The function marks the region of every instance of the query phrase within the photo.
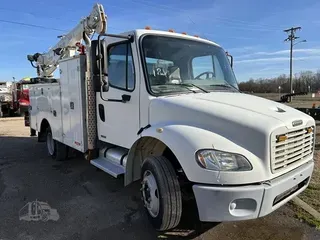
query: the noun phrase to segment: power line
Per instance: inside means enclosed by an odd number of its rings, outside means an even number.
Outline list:
[[[250,26],[254,27],[261,28],[269,27],[269,29],[273,28],[273,30],[279,30],[279,26],[274,26],[263,24],[252,24],[252,22],[236,19],[227,18],[214,16],[215,17],[209,18],[211,19],[215,19],[230,22],[228,23],[241,24],[239,25],[243,24],[246,26]],[[178,8],[173,7],[160,4],[152,3],[146,1],[140,0],[129,0],[131,1],[140,4],[156,8],[156,9],[173,11],[176,13],[177,11],[185,13],[188,13],[188,10],[184,9]],[[197,13],[194,15],[203,16],[202,14],[198,13]],[[191,17],[189,16],[188,16],[189,18]]]
[[[250,23],[244,21],[225,18],[218,17],[214,17],[217,19],[222,21],[227,21],[226,24],[234,24],[232,25],[238,24],[238,26],[223,25],[225,24],[219,25],[215,24],[214,27],[229,28],[237,29],[237,30],[258,31],[263,31],[261,32],[269,31],[273,32],[274,31],[278,31],[282,30],[278,28],[276,29],[265,28],[265,26],[256,24],[257,25],[251,25],[257,27],[255,28],[250,27]],[[170,6],[159,4],[152,3],[140,0],[129,0],[129,1],[148,6],[155,8],[158,10],[173,11],[176,13],[177,11],[186,14],[186,18],[194,25],[196,25],[195,21],[187,14],[189,10],[179,8],[175,8]],[[211,33],[201,31],[200,34],[207,38],[206,36],[210,36],[210,35],[215,37],[217,36]],[[226,37],[224,38],[241,39],[254,39],[252,38]],[[203,15],[199,13],[195,14],[203,17]],[[113,6],[116,7],[118,6]]]
[[[39,28],[44,29],[58,31],[62,32],[66,32],[68,30],[64,30],[55,28],[48,27],[32,24],[26,24],[26,23],[10,21],[6,20],[1,20],[0,18],[0,22],[8,23],[13,24],[24,26]],[[232,37],[228,37],[224,36],[224,38],[235,39],[252,39],[254,38],[240,37],[235,37],[237,36]],[[202,33],[204,37],[208,39],[207,35],[208,36],[217,37],[216,35],[209,33],[200,32]],[[113,29],[119,31],[123,31],[120,29],[108,26],[109,29]],[[190,20],[192,24],[195,24],[191,19]],[[74,19],[73,22],[75,22]],[[59,18],[54,18],[57,19]],[[196,34],[198,33],[193,33]]]
[[[141,1],[135,0],[130,0],[130,1],[142,4],[149,6],[156,7],[157,9],[170,10],[176,11],[177,10],[181,12],[187,12],[187,10],[175,8],[159,4],[151,4],[148,2]],[[14,24],[45,29],[58,31],[65,32],[66,30],[36,25],[34,24],[28,24],[20,22],[17,22],[5,20],[0,20],[0,22],[4,22]],[[250,28],[246,28],[243,26],[237,26],[215,25],[215,27],[226,27],[233,28],[241,30],[265,31],[272,31],[274,30],[263,28],[255,29],[248,27]],[[25,13],[34,16],[43,17],[38,14],[27,12],[20,11],[20,13]],[[206,39],[207,37],[208,36],[216,36],[210,33],[202,32],[198,33],[203,34]],[[46,16],[45,18],[49,19],[58,20],[63,20],[63,19],[55,17]],[[186,15],[188,20],[194,25],[196,25],[196,24],[189,15]],[[18,11],[10,9],[4,8],[0,8],[0,10],[7,11],[16,12]],[[119,29],[112,27],[108,27],[108,28],[116,30],[120,30]],[[232,38],[236,39],[240,37],[224,37],[227,38]],[[122,8],[114,5],[112,5],[113,7],[120,8]],[[74,20],[69,20],[72,22],[77,22]],[[230,22],[228,23],[232,24],[234,23]],[[225,20],[229,20],[231,19],[227,19]]]
[[[293,42],[297,39],[300,38],[295,35],[295,34],[297,30],[301,30],[301,27],[291,27],[291,28],[283,30],[285,32],[289,35],[288,36],[284,41],[290,41],[290,77],[289,82],[290,80],[290,94],[294,93],[293,92],[292,72],[293,52],[293,46],[294,46]],[[290,98],[290,102],[292,100],[291,96]],[[305,39],[304,41],[306,41]]]
[[[6,23],[19,25],[32,27],[37,28],[45,29],[50,30],[58,31],[63,32],[67,31],[65,30],[55,28],[47,27],[39,25],[31,24],[24,23],[20,22],[12,21],[4,20],[0,19],[0,22]]]
[[[34,17],[44,18],[54,20],[63,20],[63,19],[55,17],[47,16],[48,15],[44,16],[36,13],[31,12],[21,11],[16,10],[7,8],[2,8],[1,6],[0,11],[4,11],[17,13],[26,14],[30,15]],[[69,20],[72,21],[74,20]]]
[[[43,29],[57,31],[62,32],[66,32],[69,30],[65,30],[56,28],[49,27],[33,24],[29,24],[20,22],[5,20],[0,19],[0,22],[12,24],[18,25],[31,27]],[[108,28],[116,30],[120,30],[119,29],[111,27],[108,27]]]
[[[253,24],[250,22],[241,20],[233,19],[218,17],[210,18],[212,19],[216,19],[226,23],[226,25],[215,25],[215,27],[232,28],[241,30],[262,31],[276,31],[280,29],[273,27],[266,25],[258,24]],[[165,5],[152,3],[139,0],[129,0],[132,2],[152,7],[158,9],[156,10],[174,11],[175,13],[178,11],[184,13],[188,13],[188,10],[166,6]],[[24,12],[20,11],[20,13],[25,13],[34,16],[43,17],[41,15],[29,12]],[[10,9],[6,8],[0,8],[0,10],[4,11],[17,12],[17,10]],[[63,20],[63,19],[55,17],[46,16],[45,18],[49,19],[58,20]],[[114,7],[120,9],[125,10],[125,8],[119,6],[113,5],[109,5],[107,6]],[[188,19],[191,23],[195,24],[195,20],[194,22],[189,15],[186,15]],[[196,15],[203,16],[202,14],[198,13],[196,13]],[[71,20],[69,21],[76,22],[75,20]],[[58,5],[62,7],[64,6],[62,5]],[[149,13],[144,13],[147,14]]]

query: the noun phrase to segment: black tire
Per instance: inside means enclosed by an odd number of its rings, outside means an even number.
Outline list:
[[[175,227],[179,224],[181,218],[182,212],[182,202],[181,191],[178,179],[174,169],[172,165],[166,157],[162,156],[152,156],[145,159],[142,166],[141,177],[141,183],[143,183],[145,174],[148,170],[152,173],[155,179],[157,185],[159,202],[160,203],[159,210],[157,216],[152,216],[149,212],[147,208],[145,207],[148,217],[151,223],[157,230],[162,231],[171,229]],[[141,187],[142,191],[145,188]]]
[[[31,128],[30,129],[30,136],[36,136],[36,130],[35,130]]]
[[[16,110],[16,115],[19,117],[23,116],[22,115],[21,110],[19,107],[17,111]]]
[[[49,213],[45,212],[43,212],[41,218],[41,219],[43,222],[47,222],[49,219]]]
[[[14,115],[14,112],[10,107],[8,111],[8,116],[11,117],[15,116]]]
[[[46,143],[49,156],[50,156],[54,159],[58,161],[63,161],[67,159],[68,155],[68,147],[64,144],[53,139],[53,149],[51,150],[49,150],[48,144],[48,135],[51,135],[51,139],[52,138],[52,134],[51,129],[49,126],[46,130]]]

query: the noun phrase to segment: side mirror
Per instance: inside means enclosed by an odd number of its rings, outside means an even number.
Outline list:
[[[28,62],[29,61],[34,61],[34,56],[32,55],[27,55]]]
[[[233,56],[231,55],[227,52],[226,53],[227,57],[231,58],[230,59],[230,63],[232,69],[233,67]]]
[[[97,65],[98,72],[100,79],[100,91],[103,92],[108,92],[109,90],[108,71],[108,54],[107,54],[105,42],[100,40],[100,37],[97,43],[97,50],[98,50],[97,54],[98,66]]]
[[[101,81],[101,85],[102,83],[101,88],[102,92],[108,92],[109,90],[109,84],[108,77],[106,76],[102,76]]]

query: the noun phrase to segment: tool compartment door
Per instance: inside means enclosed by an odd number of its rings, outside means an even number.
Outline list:
[[[63,143],[69,146],[82,152],[85,152],[87,149],[87,141],[85,127],[86,106],[85,97],[85,75],[84,71],[85,67],[85,56],[79,56],[61,61],[59,65],[60,69],[61,98],[62,119],[63,139]]]
[[[38,131],[44,130],[46,129],[41,129],[41,125],[43,121],[48,121],[53,135],[53,138],[58,141],[62,141],[61,118],[60,90],[59,83],[47,83],[43,84],[35,84],[31,85],[29,90],[30,106],[30,127]]]

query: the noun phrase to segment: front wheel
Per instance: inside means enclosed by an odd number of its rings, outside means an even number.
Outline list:
[[[160,156],[157,157],[153,156],[145,159],[145,160],[142,166],[141,178],[142,180],[141,185],[141,190],[143,202],[144,205],[149,218],[153,226],[158,230],[162,231],[171,229],[177,226],[180,221],[182,213],[182,200],[180,186],[174,168],[167,158]]]
[[[36,136],[36,130],[35,130],[31,128],[30,129],[30,136]]]
[[[50,127],[48,127],[46,131],[46,143],[49,156],[58,161],[62,161],[66,159],[68,155],[68,147],[64,144],[57,141],[53,139],[52,132]]]

